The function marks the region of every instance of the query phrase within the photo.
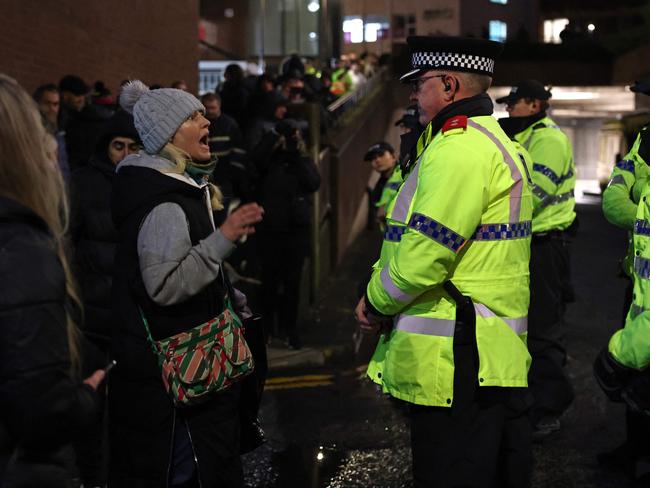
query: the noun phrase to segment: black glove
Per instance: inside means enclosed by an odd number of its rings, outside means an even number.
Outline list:
[[[292,135],[295,130],[289,122],[282,120],[275,125],[274,129],[279,135],[284,136],[288,140]]]
[[[621,395],[626,404],[634,411],[648,415],[650,415],[650,378],[647,372],[639,372],[637,376],[633,377],[623,389]]]
[[[616,402],[623,402],[622,394],[623,390],[628,384],[631,378],[635,376],[638,372],[619,363],[609,352],[605,347],[599,354],[594,362],[593,369],[596,380],[603,391],[610,400]]]

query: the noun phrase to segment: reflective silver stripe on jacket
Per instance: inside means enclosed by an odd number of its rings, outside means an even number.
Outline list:
[[[410,205],[413,199],[417,186],[421,158],[416,162],[415,166],[402,186],[401,190],[398,194],[396,200],[392,213],[390,217],[394,220],[406,223]]]
[[[400,314],[395,317],[394,322],[394,329],[404,332],[434,336],[453,337],[455,328],[455,320],[433,318],[412,316]]]
[[[564,202],[569,200],[574,197],[574,191],[572,190],[562,194],[558,195],[552,195],[544,191],[543,189],[536,185],[533,185],[533,192],[537,197],[541,199],[540,208],[544,208],[550,205],[556,205]]]
[[[635,275],[643,279],[650,279],[650,260],[642,257],[636,256],[634,259],[634,269]]]
[[[527,332],[527,317],[513,318],[498,317],[498,318],[503,321],[518,335]],[[497,317],[489,308],[482,304],[476,303],[475,302],[474,306],[476,313],[482,317],[485,318]]]
[[[650,222],[641,219],[637,219],[635,222],[634,227],[634,234],[639,235],[650,236]]]
[[[389,272],[389,268],[387,264],[380,273],[380,279],[384,289],[393,299],[403,302],[411,302],[414,298],[413,296],[404,292],[397,287],[390,276]]]
[[[608,187],[612,185],[621,184],[625,185],[626,184],[625,180],[623,176],[619,174],[620,175],[615,175],[615,176],[611,178],[608,184]]]
[[[517,222],[520,220],[521,200],[523,189],[523,178],[521,172],[512,157],[505,148],[499,139],[491,132],[486,128],[469,119],[467,124],[478,130],[488,137],[497,147],[510,169],[511,175],[514,182],[513,186],[510,192],[510,222]]]

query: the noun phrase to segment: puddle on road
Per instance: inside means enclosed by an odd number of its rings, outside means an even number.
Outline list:
[[[274,453],[271,459],[271,464],[278,475],[273,486],[292,488],[323,488],[329,485],[329,481],[336,475],[346,454],[342,451],[337,450],[335,446],[316,446],[312,448],[307,448],[292,444],[282,451]]]

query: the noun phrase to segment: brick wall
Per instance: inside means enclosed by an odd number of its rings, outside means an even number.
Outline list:
[[[89,84],[101,79],[115,94],[122,79],[139,78],[148,83],[157,83],[168,86],[177,79],[185,79],[192,91],[196,91],[198,84],[198,0],[0,0],[0,71],[14,77],[30,92],[39,85],[48,82],[56,83],[65,74],[78,74]]]

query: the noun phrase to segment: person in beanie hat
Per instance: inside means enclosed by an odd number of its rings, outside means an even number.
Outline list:
[[[493,105],[487,93],[501,44],[487,40],[446,37],[408,37],[412,69],[400,79],[412,85],[410,101],[418,106],[419,122],[426,127],[417,144],[416,155],[397,194],[388,207],[382,252],[354,313],[361,328],[381,334],[367,374],[383,391],[409,405],[414,486],[446,488],[463,486],[513,488],[529,486],[531,466],[530,424],[527,415],[527,379],[530,357],[526,345],[526,316],[529,302],[528,277],[532,207],[532,194],[518,149],[492,117]]]
[[[242,237],[255,232],[254,225],[262,219],[262,209],[255,203],[244,205],[230,214],[218,229],[213,224],[213,210],[221,208],[220,191],[207,180],[214,168],[208,143],[209,122],[204,116],[204,107],[193,95],[178,89],[163,88],[153,91],[137,79],[125,85],[120,95],[121,107],[131,114],[145,150],[128,156],[118,164],[112,198],[112,215],[119,234],[114,269],[112,351],[117,364],[111,376],[109,389],[110,443],[109,486],[241,487],[243,480],[239,451],[238,401],[240,386],[237,382],[198,405],[175,408],[163,385],[157,359],[147,341],[143,318],[147,319],[153,340],[163,339],[188,330],[215,318],[224,310],[228,281],[222,270],[222,263]]]

